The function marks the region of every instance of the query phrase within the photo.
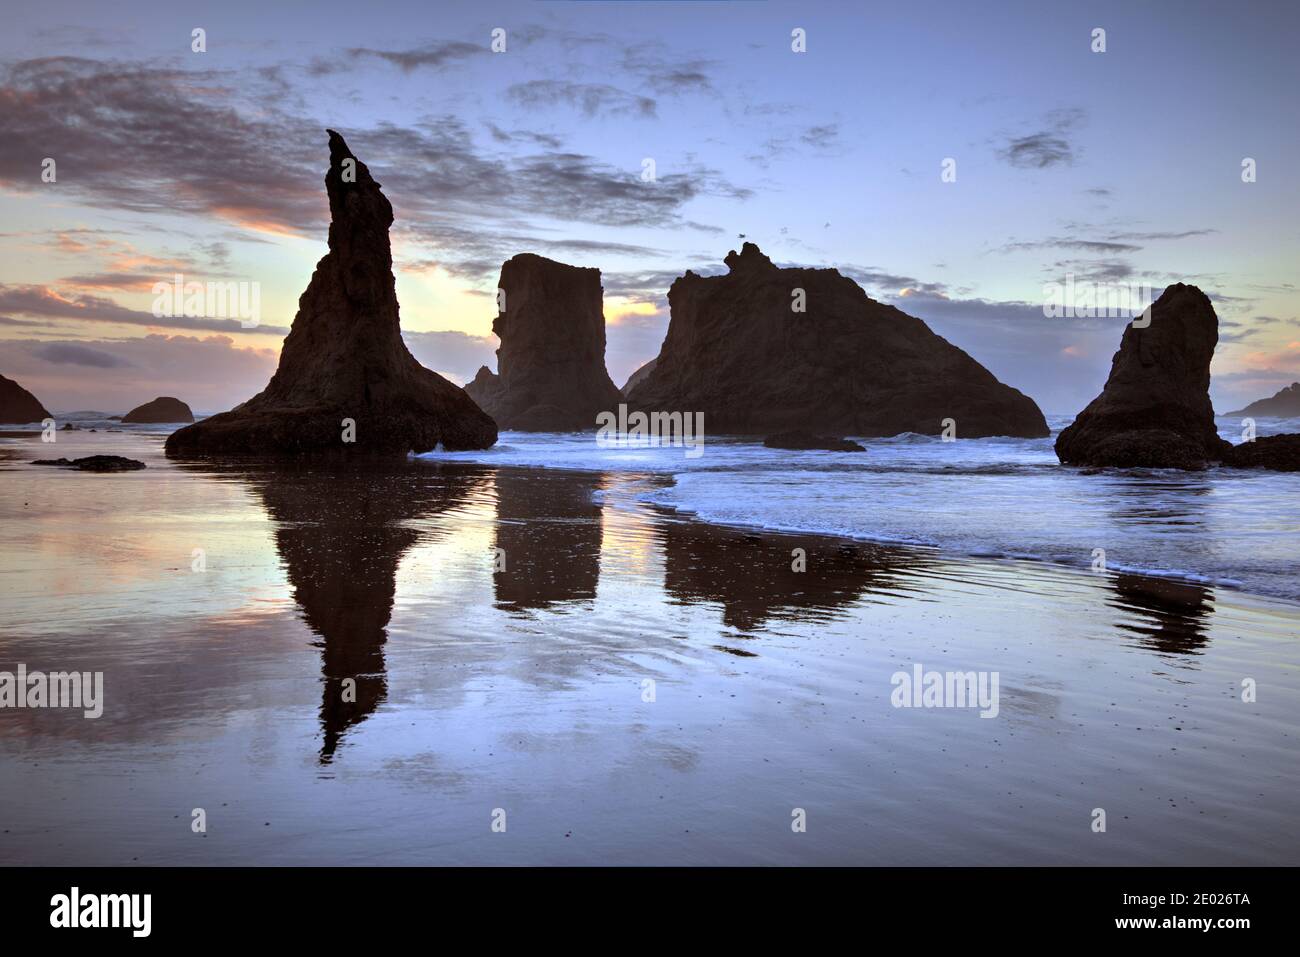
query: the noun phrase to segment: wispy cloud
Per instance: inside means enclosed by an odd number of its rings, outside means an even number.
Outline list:
[[[89,294],[66,293],[44,285],[0,284],[0,313],[37,318],[55,322],[67,321],[117,324],[182,330],[273,335],[288,334],[286,326],[262,325],[246,329],[235,319],[192,317],[156,317],[150,313],[123,306],[108,298]]]
[[[33,347],[32,354],[36,357],[55,364],[70,364],[103,369],[131,366],[130,361],[120,356],[76,342],[66,341],[56,341]]]
[[[1047,114],[1042,128],[1026,135],[1010,136],[998,151],[998,155],[1011,166],[1024,169],[1043,169],[1059,165],[1070,165],[1076,160],[1076,152],[1068,135],[1085,122],[1087,114],[1080,108],[1057,109]]]
[[[363,47],[354,47],[347,50],[348,56],[353,59],[376,59],[393,65],[408,73],[420,68],[440,68],[459,60],[490,52],[487,44],[476,44],[460,41],[432,43],[408,50],[385,50]]]
[[[541,79],[512,84],[505,93],[517,105],[530,109],[547,108],[562,104],[577,109],[589,118],[613,115],[629,115],[651,118],[657,115],[657,103],[653,98],[629,92],[607,84],[593,83],[580,83],[561,80]]]

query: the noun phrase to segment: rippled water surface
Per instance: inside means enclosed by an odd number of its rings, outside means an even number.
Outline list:
[[[689,512],[705,520],[770,529],[819,532],[877,541],[937,546],[959,554],[1032,558],[1090,569],[1100,548],[1108,567],[1207,582],[1300,600],[1300,474],[1216,468],[1193,473],[1170,470],[1107,470],[1092,474],[1058,464],[1051,439],[992,438],[951,442],[915,435],[866,440],[867,453],[790,452],[766,449],[752,441],[707,438],[700,455],[690,456],[684,448],[598,448],[595,436],[506,433],[497,447],[486,452],[429,456],[501,464],[645,472],[671,477],[667,485],[646,486],[644,499]],[[1259,435],[1300,430],[1300,421],[1260,419]],[[1224,439],[1241,441],[1239,419],[1219,419]],[[1054,434],[1070,420],[1051,419]]]
[[[497,451],[365,469],[167,462],[157,433],[61,433],[56,455],[125,454],[147,462],[145,471],[100,475],[27,466],[52,451],[34,438],[0,438],[0,668],[102,671],[106,685],[102,718],[55,710],[0,709],[0,863],[858,863],[1295,863],[1299,850],[1300,606],[1218,582],[1273,583],[1296,554],[1284,476],[1075,474],[1044,462],[1046,443],[872,442],[865,459],[771,452],[720,441],[691,461],[678,450],[595,450],[589,438],[506,436]],[[893,674],[918,666],[1000,674],[1000,713],[990,720],[966,708],[904,709],[892,706]],[[1107,573],[966,552],[1046,553],[1081,566],[1097,542],[1112,556]],[[690,512],[747,525],[834,529],[855,538],[768,532],[697,520]],[[1166,580],[1123,571],[1120,563],[1200,571],[1204,580]],[[940,548],[882,544],[870,538],[920,539]],[[1105,835],[1090,829],[1096,807],[1110,816]],[[207,811],[207,833],[192,832],[193,809]],[[791,831],[793,809],[807,813],[807,833]],[[497,808],[509,816],[506,834],[490,829]]]

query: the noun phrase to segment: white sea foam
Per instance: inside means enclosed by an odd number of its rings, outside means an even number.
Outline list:
[[[710,437],[704,456],[690,460],[677,448],[601,449],[591,434],[536,434],[505,432],[494,449],[471,453],[433,453],[423,458],[501,465],[585,470],[652,476],[657,480],[605,495],[613,507],[639,502],[672,508],[711,522],[778,531],[819,533],[878,542],[930,546],[963,555],[1044,560],[1089,569],[1095,549],[1104,549],[1110,570],[1142,572],[1300,600],[1300,475],[1218,468],[1194,474],[1168,470],[1109,470],[1090,475],[1058,464],[1051,439],[992,438],[943,442],[934,437],[911,435],[865,440],[867,453],[796,452],[768,449],[756,441]],[[1261,434],[1300,430],[1296,420],[1261,420]],[[1223,437],[1239,442],[1240,422],[1236,419],[1219,419]],[[1051,418],[1054,433],[1070,419]]]

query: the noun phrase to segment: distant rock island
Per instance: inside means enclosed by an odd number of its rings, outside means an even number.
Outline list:
[[[116,472],[146,469],[145,463],[124,457],[111,455],[95,455],[70,460],[66,458],[39,460],[33,460],[32,465],[57,467],[94,472]]]
[[[1232,416],[1289,417],[1300,417],[1300,381],[1282,389],[1271,397],[1255,401],[1243,409],[1225,414]]]
[[[621,388],[621,393],[625,397],[629,394],[632,389],[647,377],[653,370],[657,363],[657,358],[652,358],[646,362],[635,371],[629,377]]]
[[[874,437],[910,432],[933,435],[943,432],[945,418],[954,420],[956,437],[1010,436],[1047,437],[1051,431],[1034,400],[1001,382],[966,353],[931,331],[923,321],[869,298],[857,284],[834,269],[779,268],[752,243],[745,242],[740,252],[725,256],[729,274],[707,278],[688,271],[669,288],[670,325],[655,364],[634,374],[627,387],[628,406],[645,411],[703,411],[706,427],[715,434],[770,434],[797,430]],[[800,289],[806,312],[793,310]]]
[[[330,166],[325,178],[330,207],[329,252],[319,261],[282,348],[278,368],[265,390],[237,407],[174,432],[166,442],[167,455],[180,457],[216,454],[289,455],[324,453],[403,455],[411,451],[483,449],[497,441],[497,426],[464,391],[418,363],[402,342],[388,230],[393,221],[393,209],[364,163],[357,159],[337,132],[329,129]]]
[[[781,433],[765,438],[763,445],[768,448],[791,450],[840,451],[859,452],[866,451],[865,447],[854,441],[836,437],[820,436],[803,431]]]
[[[1218,319],[1210,300],[1198,287],[1177,283],[1169,286],[1151,306],[1147,326],[1127,325],[1103,391],[1058,436],[1054,447],[1062,464],[1101,467],[1202,469],[1214,462],[1241,467],[1295,470],[1300,459],[1300,435],[1286,435],[1262,438],[1235,446],[1219,437],[1209,394],[1210,366],[1218,339]]]
[[[498,285],[504,300],[491,328],[500,340],[497,375],[483,366],[464,390],[504,429],[531,431],[578,431],[595,429],[597,413],[614,410],[623,398],[605,370],[606,337],[599,269],[572,266],[530,253],[513,256],[503,264]]]
[[[22,424],[41,421],[52,416],[34,396],[14,381],[0,374],[0,422],[10,424]]]
[[[192,412],[187,404],[173,397],[158,397],[133,409],[121,418],[121,422],[128,423],[147,424],[180,422],[191,423],[195,421]]]

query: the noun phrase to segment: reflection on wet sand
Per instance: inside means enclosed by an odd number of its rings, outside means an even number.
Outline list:
[[[664,587],[675,600],[685,603],[714,602],[723,605],[723,623],[746,632],[761,627],[768,618],[824,620],[861,598],[874,595],[879,599],[922,588],[916,573],[929,563],[919,552],[904,552],[883,546],[809,536],[759,535],[736,529],[670,519],[659,526],[664,556]],[[801,554],[806,563],[805,570],[795,570]]]
[[[594,600],[597,590],[603,534],[603,507],[592,499],[601,482],[601,476],[587,473],[552,474],[501,469],[495,473],[497,507],[495,546],[503,552],[504,569],[499,562],[493,575],[497,607],[514,612],[546,608],[555,604]]]
[[[385,698],[387,684],[384,651],[394,600],[398,564],[408,549],[431,533],[411,523],[459,505],[477,480],[473,474],[437,471],[419,466],[358,469],[352,465],[346,470],[304,469],[249,473],[245,478],[260,497],[275,527],[274,539],[305,623],[321,638],[323,684],[320,717],[324,740],[319,757],[328,764],[346,730],[367,718]]]
[[[1174,581],[1133,574],[1118,574],[1114,580],[1116,595],[1108,602],[1112,607],[1137,614],[1141,620],[1136,622],[1116,621],[1116,628],[1136,636],[1137,642],[1144,647],[1161,653],[1191,655],[1198,654],[1207,645],[1209,617],[1214,609],[1214,594],[1212,590],[1196,583]]]

